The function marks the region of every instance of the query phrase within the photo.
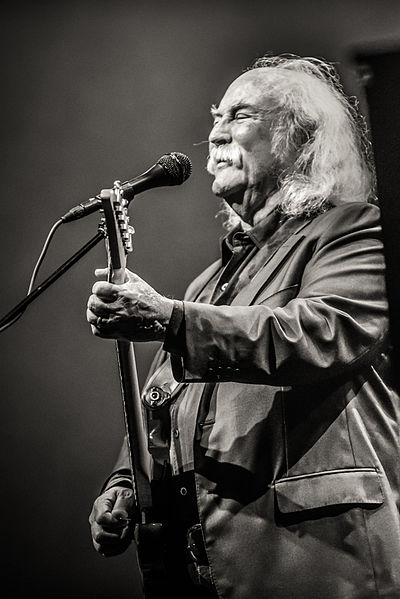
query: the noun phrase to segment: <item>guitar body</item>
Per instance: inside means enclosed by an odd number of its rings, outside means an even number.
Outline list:
[[[128,446],[134,494],[134,512],[133,516],[135,524],[134,539],[136,544],[138,563],[142,578],[144,596],[150,595],[154,598],[154,593],[165,588],[166,578],[166,570],[164,560],[163,524],[153,520],[153,501],[151,485],[153,459],[148,449],[148,442],[139,387],[133,343],[119,339],[116,343],[126,437]],[[108,262],[109,280],[116,284],[124,284],[127,253],[133,250],[131,238],[133,230],[129,225],[129,218],[125,202],[117,182],[113,189],[102,190],[101,194],[104,217],[102,223],[105,230]]]
[[[137,549],[137,556],[138,564],[142,579],[142,588],[145,597],[150,597],[154,599],[155,595],[161,597],[165,595],[165,590],[167,582],[167,573],[165,563],[165,551],[166,551],[162,524],[155,522],[149,522],[136,525],[134,537]]]

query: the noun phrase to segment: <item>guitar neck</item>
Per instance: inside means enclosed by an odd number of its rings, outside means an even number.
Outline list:
[[[166,571],[163,556],[162,524],[153,521],[151,483],[152,465],[153,461],[147,445],[147,436],[137,374],[133,343],[117,339],[116,344],[126,433],[135,499],[135,540],[138,551],[138,562],[142,573],[143,587],[145,596],[156,591],[157,596],[162,594],[166,579]],[[126,253],[133,250],[130,238],[131,233],[128,221],[126,205],[121,197],[119,188],[116,184],[112,190],[102,190],[101,195],[107,236],[106,245],[108,255],[109,275],[108,280],[117,284],[123,284],[125,279]]]
[[[150,484],[151,474],[151,457],[147,447],[147,437],[145,431],[136,366],[133,343],[117,340],[116,345],[120,378],[126,435],[130,457],[132,474],[135,490],[137,511],[142,515],[151,508],[152,500]]]
[[[152,458],[147,448],[147,435],[143,420],[142,405],[139,388],[133,344],[128,341],[118,340],[116,343],[126,435],[131,465],[133,483],[138,521],[143,521],[147,512],[152,505],[151,487],[150,483]],[[126,255],[128,251],[132,251],[128,221],[127,211],[117,189],[101,191],[101,195],[107,234],[106,245],[108,255],[109,271],[108,280],[116,284],[123,284],[125,279]]]

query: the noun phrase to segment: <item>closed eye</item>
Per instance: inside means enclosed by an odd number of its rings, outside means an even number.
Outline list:
[[[247,113],[240,111],[239,111],[234,115],[235,120],[242,120],[250,117],[251,116]]]

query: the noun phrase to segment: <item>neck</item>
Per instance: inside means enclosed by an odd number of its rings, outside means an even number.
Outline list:
[[[281,199],[281,195],[280,191],[276,191],[267,198],[263,206],[258,210],[256,212],[253,217],[253,227],[266,217],[269,213],[273,211],[279,203],[280,199]]]
[[[257,225],[260,221],[265,219],[276,207],[278,205],[281,198],[281,191],[276,191],[267,197],[260,206],[255,212],[250,219],[244,220],[239,213],[239,215],[243,229],[248,230],[252,228]]]

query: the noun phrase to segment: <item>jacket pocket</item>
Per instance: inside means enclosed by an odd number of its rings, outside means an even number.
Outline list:
[[[337,505],[353,504],[376,506],[382,504],[384,499],[378,471],[370,466],[362,468],[351,468],[331,470],[284,478],[274,481],[274,487],[276,500],[279,511],[283,513],[291,513]]]

